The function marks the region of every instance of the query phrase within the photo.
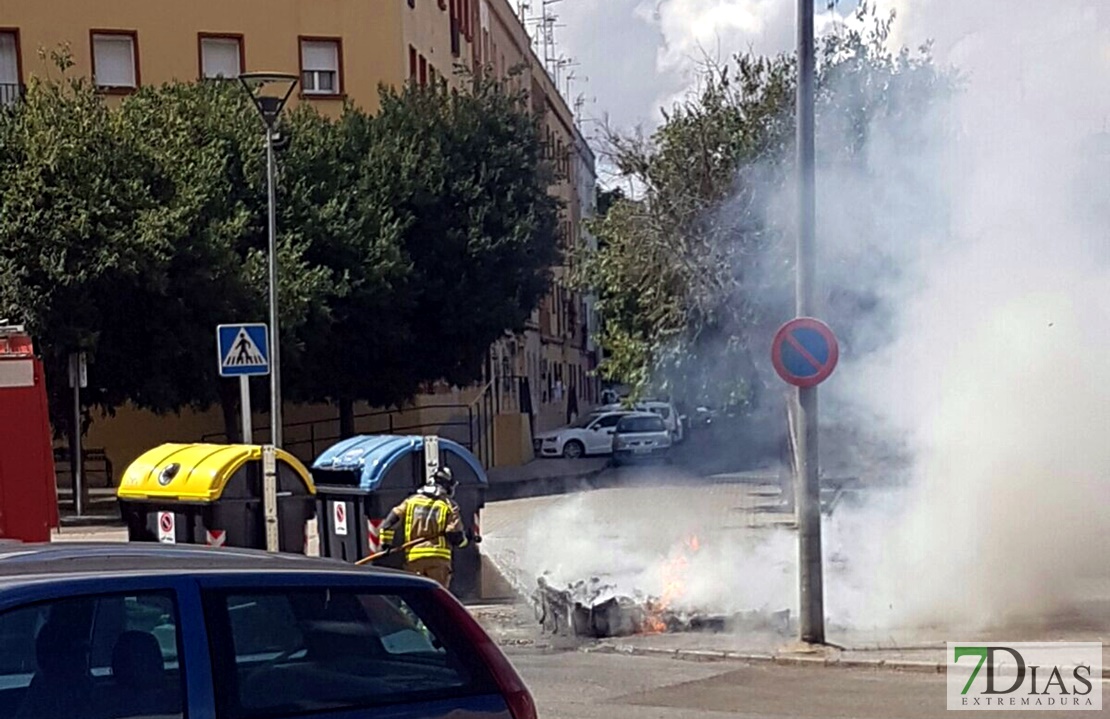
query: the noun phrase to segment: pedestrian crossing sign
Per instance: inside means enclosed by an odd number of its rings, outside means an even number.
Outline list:
[[[219,325],[217,329],[219,368],[220,376],[244,376],[265,375],[269,374],[269,358],[268,327],[264,324],[239,324],[237,325]]]

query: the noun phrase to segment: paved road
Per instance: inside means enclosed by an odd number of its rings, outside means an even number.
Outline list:
[[[541,719],[708,719],[724,716],[776,719],[934,719],[945,715],[945,681],[943,676],[848,669],[819,669],[726,663],[693,663],[662,659],[568,652],[509,652],[534,694]],[[1106,712],[1069,712],[1068,717],[1106,717]],[[1028,712],[992,712],[991,717],[1028,717]]]

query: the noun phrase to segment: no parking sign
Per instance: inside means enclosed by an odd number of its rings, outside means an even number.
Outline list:
[[[157,516],[158,526],[158,538],[160,543],[176,543],[175,522],[175,516],[173,512],[165,511],[160,511]]]
[[[346,506],[346,502],[333,502],[334,531],[337,536],[346,536],[348,532]]]
[[[838,341],[830,328],[821,321],[811,318],[798,318],[788,322],[778,330],[772,343],[772,361],[777,373],[786,382],[798,387],[814,387],[829,378],[837,365],[839,353]]]

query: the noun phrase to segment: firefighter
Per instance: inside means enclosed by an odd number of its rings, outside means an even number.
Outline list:
[[[449,468],[444,467],[437,470],[431,479],[418,491],[392,510],[381,526],[382,533],[390,532],[394,526],[403,521],[406,542],[424,538],[429,540],[405,550],[406,570],[433,579],[446,588],[450,585],[452,573],[452,549],[466,547],[470,539],[481,541],[476,537],[470,537],[464,528],[459,507],[452,498],[457,484]]]

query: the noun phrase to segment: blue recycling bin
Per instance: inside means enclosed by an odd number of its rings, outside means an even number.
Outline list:
[[[320,555],[353,562],[386,547],[376,527],[392,509],[425,483],[425,440],[420,436],[363,435],[343,440],[324,451],[312,464],[311,471],[316,488]],[[489,479],[480,462],[470,451],[456,442],[439,437],[440,465],[449,467],[458,482],[455,495],[466,529],[477,533]],[[481,560],[478,545],[471,544],[454,552],[454,574],[450,590],[459,598],[478,598],[481,594]],[[399,553],[375,562],[377,566],[403,567],[403,554]],[[397,525],[390,546],[399,546],[406,541],[403,525]]]

